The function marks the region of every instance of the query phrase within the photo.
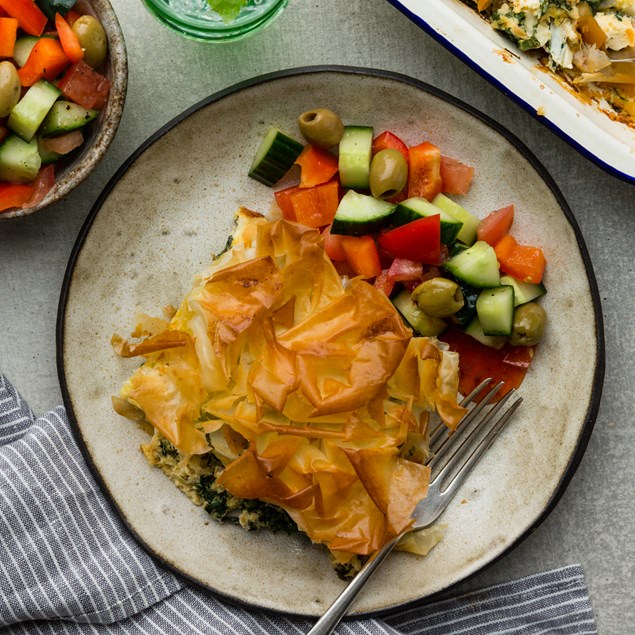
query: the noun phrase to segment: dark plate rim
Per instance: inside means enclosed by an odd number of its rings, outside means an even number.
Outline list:
[[[536,120],[567,143],[583,156],[607,173],[621,180],[631,184],[635,184],[635,175],[630,175],[620,171],[620,170],[591,152],[575,139],[566,133],[554,123],[545,116],[539,115],[534,108],[520,96],[506,87],[504,83],[490,73],[439,33],[425,20],[405,7],[400,0],[387,0],[393,6],[460,60],[526,111]]]
[[[314,618],[313,615],[269,609],[247,602],[212,588],[179,570],[178,566],[157,554],[139,536],[113,498],[95,465],[84,441],[75,415],[66,377],[63,358],[66,309],[75,265],[92,225],[104,202],[121,178],[146,149],[190,115],[212,103],[252,86],[293,76],[323,73],[338,73],[377,77],[405,83],[446,101],[475,117],[499,133],[525,157],[549,187],[574,231],[590,287],[594,310],[597,345],[597,357],[589,406],[577,444],[556,491],[542,513],[528,529],[503,552],[474,572],[433,594],[386,608],[355,614],[351,618],[388,615],[409,607],[429,602],[490,566],[513,550],[543,522],[555,507],[569,484],[587,447],[599,409],[605,366],[605,348],[602,311],[598,287],[588,251],[576,219],[554,180],[528,147],[514,135],[491,118],[458,99],[424,82],[392,71],[340,65],[318,65],[281,70],[252,78],[217,92],[193,105],[164,125],[137,148],[115,173],[97,198],[80,231],[72,250],[65,273],[59,300],[56,327],[56,363],[63,400],[69,419],[73,435],[92,475],[109,504],[137,542],[153,559],[190,584],[239,606],[267,613]]]

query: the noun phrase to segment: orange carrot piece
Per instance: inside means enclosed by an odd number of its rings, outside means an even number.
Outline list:
[[[12,57],[14,53],[14,49],[17,35],[18,21],[17,19],[8,17],[0,17],[0,57],[7,58]]]
[[[55,24],[62,48],[65,54],[72,63],[76,63],[83,59],[84,53],[77,35],[66,21],[62,15],[56,12],[55,17]]]

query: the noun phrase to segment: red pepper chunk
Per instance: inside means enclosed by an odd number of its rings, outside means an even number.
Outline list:
[[[435,265],[440,263],[441,259],[440,224],[440,215],[434,215],[429,217],[419,219],[389,231],[379,237],[379,246],[396,258],[401,258],[416,262]]]
[[[301,175],[300,188],[306,188],[311,187],[325,183],[331,180],[338,171],[338,158],[334,155],[327,151],[308,144],[303,150],[295,162],[301,169]]]
[[[0,213],[9,209],[17,207],[22,207],[31,198],[33,191],[33,186],[29,184],[0,183]]]
[[[297,222],[315,228],[324,227],[332,222],[339,204],[339,182],[335,179],[326,183],[310,188],[300,188],[289,195],[290,202]]]
[[[17,33],[18,23],[17,19],[8,17],[0,17],[0,58],[8,58],[13,56]]]
[[[66,55],[72,63],[77,63],[84,57],[84,51],[81,46],[78,36],[60,13],[55,13],[55,26],[60,39],[60,43]]]
[[[354,237],[350,236],[343,237],[342,246],[346,255],[346,262],[355,274],[367,278],[373,278],[381,275],[382,269],[377,248],[375,242],[371,236]]]
[[[39,80],[43,78],[51,82],[55,78],[69,65],[69,60],[58,40],[46,37],[39,40],[33,48],[24,66],[17,71],[22,85],[26,87],[31,86]]]
[[[494,249],[502,271],[519,280],[530,283],[540,283],[543,276],[546,263],[544,254],[540,248],[518,244],[512,236],[507,234],[495,245]]]
[[[430,201],[442,191],[443,184],[441,174],[441,152],[439,148],[428,142],[409,148],[408,196],[409,197],[420,196]]]
[[[58,83],[58,87],[67,99],[74,102],[87,109],[95,109],[100,110],[105,107],[110,89],[110,82],[108,78],[94,70],[82,60],[70,67]]]
[[[290,221],[297,221],[291,200],[290,195],[302,189],[298,186],[293,186],[277,191],[274,193],[277,205],[282,213],[283,218]]]
[[[387,149],[393,149],[399,151],[404,157],[407,163],[409,159],[409,155],[408,148],[404,142],[399,137],[388,131],[386,131],[377,136],[373,141],[372,146],[372,154],[373,156],[382,150]]]
[[[43,32],[47,23],[47,19],[43,12],[39,9],[33,0],[0,0],[0,7],[11,17],[17,19],[21,28],[28,34],[39,37]]]

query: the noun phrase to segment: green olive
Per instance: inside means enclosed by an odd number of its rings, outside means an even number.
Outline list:
[[[0,117],[4,117],[8,116],[13,108],[19,101],[21,93],[21,86],[19,77],[15,67],[10,61],[4,61],[0,63]]]
[[[301,133],[308,143],[324,149],[327,149],[339,143],[342,138],[344,131],[344,126],[340,117],[335,113],[327,109],[319,108],[302,113],[298,119],[299,128]]]
[[[464,299],[462,291],[458,284],[446,278],[437,277],[425,281],[415,288],[412,294],[413,300],[415,300],[420,308],[427,316],[440,318],[448,317],[454,314],[462,308],[464,304]]]
[[[512,333],[509,340],[511,344],[516,345],[531,346],[540,342],[543,337],[547,321],[546,313],[542,306],[534,302],[530,302],[519,306],[514,310],[513,326]]]
[[[400,192],[406,184],[408,173],[408,167],[405,159],[399,151],[392,149],[384,149],[377,153],[373,158],[371,162],[369,180],[371,193],[376,198],[391,198]]]
[[[92,16],[88,15],[83,15],[75,21],[72,28],[78,37],[81,46],[84,51],[84,55],[83,60],[89,65],[94,68],[100,67],[105,61],[107,52],[107,39],[106,34],[100,22]]]

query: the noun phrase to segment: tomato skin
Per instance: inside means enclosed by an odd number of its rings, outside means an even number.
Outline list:
[[[67,99],[74,102],[87,109],[102,109],[106,104],[110,88],[110,82],[108,78],[94,70],[82,60],[70,67],[58,83],[58,87]]]
[[[484,345],[462,331],[455,328],[451,328],[438,337],[449,345],[451,350],[457,352],[460,358],[459,373],[459,392],[464,395],[469,394],[480,382],[489,377],[493,380],[492,386],[501,380],[506,383],[496,396],[494,402],[499,400],[512,389],[520,386],[533,359],[536,347],[514,346],[507,344],[500,349],[494,349]]]
[[[409,197],[420,196],[430,201],[437,195],[441,193],[443,184],[441,176],[441,153],[439,148],[428,142],[409,148],[408,196]]]
[[[467,194],[471,186],[475,170],[471,167],[451,157],[442,156],[440,169],[443,186],[443,192],[447,194],[458,195],[463,195]]]
[[[426,218],[422,218],[382,234],[378,240],[379,246],[396,258],[401,258],[427,264],[439,264],[441,256],[440,229],[440,215],[434,215]]]
[[[514,217],[514,204],[508,206],[492,212],[482,220],[480,222],[477,228],[477,240],[481,240],[486,242],[493,247],[508,233],[513,223]]]
[[[372,154],[373,156],[382,150],[387,149],[393,149],[399,151],[404,157],[407,163],[409,159],[409,153],[407,145],[397,136],[387,130],[379,135],[373,140],[372,147]]]

